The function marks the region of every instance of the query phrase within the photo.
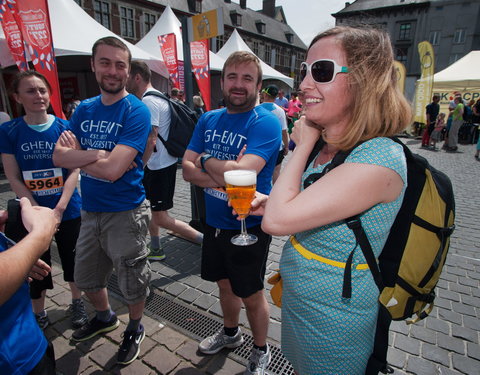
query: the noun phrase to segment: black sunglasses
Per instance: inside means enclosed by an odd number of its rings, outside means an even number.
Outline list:
[[[303,81],[306,76],[309,71],[314,81],[318,83],[329,83],[333,81],[338,73],[348,73],[348,67],[338,65],[334,60],[326,59],[321,59],[315,61],[309,65],[308,63],[304,62],[301,63],[300,72],[300,76]]]

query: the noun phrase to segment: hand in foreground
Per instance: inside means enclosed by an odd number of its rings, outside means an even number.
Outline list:
[[[308,120],[307,120],[305,116],[301,116],[300,119],[295,122],[290,139],[294,141],[297,147],[303,144],[311,144],[313,148],[313,146],[320,137],[321,133],[321,128],[317,125]]]
[[[39,280],[43,280],[51,271],[51,267],[41,259],[38,259],[29,272],[28,277],[28,281],[30,282],[34,279]]]
[[[251,204],[251,208],[249,214],[250,215],[259,216],[263,216],[264,214],[265,206],[269,196],[264,194],[257,191],[256,193],[255,191],[255,197]],[[232,214],[234,215],[238,215],[234,209],[232,209]],[[238,216],[236,220],[241,220]],[[230,202],[229,200],[228,205],[231,206]]]
[[[23,223],[28,232],[35,232],[47,236],[51,238],[57,229],[59,223],[58,218],[55,214],[53,210],[49,208],[40,206],[32,206],[28,198],[23,197],[20,201],[22,218]]]
[[[68,130],[65,130],[60,136],[59,141],[61,146],[66,147],[77,150],[81,150],[81,147],[79,142],[74,133]]]

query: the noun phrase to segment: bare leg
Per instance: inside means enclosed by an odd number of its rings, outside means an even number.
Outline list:
[[[263,290],[261,290],[248,297],[243,299],[246,309],[247,317],[253,334],[254,344],[261,347],[265,345],[267,337],[269,322],[269,308],[268,303],[265,297]]]
[[[78,288],[74,282],[69,282],[69,284],[72,296],[72,300],[75,299],[80,299],[81,297],[81,292]]]
[[[33,312],[36,314],[40,313],[44,310],[45,302],[46,290],[43,290],[41,293],[41,297],[37,299],[33,299],[31,300]]]
[[[217,282],[219,287],[220,297],[220,302],[224,318],[224,326],[231,328],[238,326],[239,322],[239,316],[242,304],[242,300],[232,292],[230,281],[227,279],[222,279]]]
[[[275,166],[272,178],[273,185],[275,183],[278,178],[281,171],[281,167],[282,165],[281,163]],[[283,152],[282,150],[281,152]]]
[[[188,224],[184,222],[171,217],[168,213],[168,211],[152,211],[152,221],[155,225],[172,231],[179,234],[184,237],[194,242],[198,243],[201,236],[200,232],[199,232]]]
[[[107,290],[106,288],[102,288],[102,289],[96,292],[85,292],[86,295],[96,311],[104,311],[110,308],[108,297]]]
[[[135,304],[128,305],[129,312],[129,316],[130,320],[138,320],[142,318],[145,305],[145,301],[142,301]]]

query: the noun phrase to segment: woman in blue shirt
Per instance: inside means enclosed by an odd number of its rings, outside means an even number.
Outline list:
[[[12,189],[19,198],[24,197],[28,198],[32,205],[44,206],[53,209],[60,225],[55,237],[64,273],[64,280],[68,282],[72,293],[71,317],[74,327],[79,327],[86,323],[87,317],[81,297],[81,293],[74,283],[74,268],[75,248],[80,226],[80,212],[81,198],[76,188],[79,172],[55,167],[52,161],[52,156],[55,144],[62,132],[68,128],[68,122],[47,113],[50,103],[51,88],[44,76],[34,71],[19,72],[13,82],[13,97],[24,109],[25,115],[0,125],[0,151],[5,172]],[[44,328],[49,324],[44,306],[46,289],[53,289],[51,273],[41,281],[35,280],[30,284],[30,293],[33,309],[40,327]],[[51,265],[50,250],[41,257],[47,264]]]

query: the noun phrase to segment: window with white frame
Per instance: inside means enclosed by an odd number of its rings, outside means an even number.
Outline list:
[[[125,37],[134,38],[134,27],[135,23],[134,18],[134,10],[131,8],[120,6],[120,18],[121,32],[121,36]]]
[[[465,43],[466,37],[466,29],[456,29],[454,34],[453,43],[458,44],[460,44]]]
[[[104,1],[94,0],[94,16],[95,20],[105,27],[109,29],[110,29],[110,5],[108,2]]]
[[[439,31],[431,31],[429,37],[429,41],[433,46],[438,45],[440,44],[440,40],[441,32]]]

